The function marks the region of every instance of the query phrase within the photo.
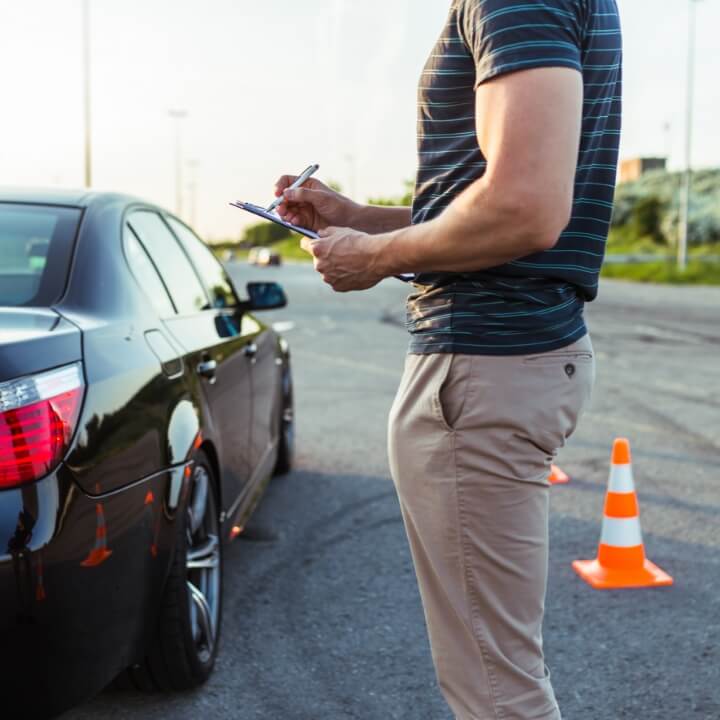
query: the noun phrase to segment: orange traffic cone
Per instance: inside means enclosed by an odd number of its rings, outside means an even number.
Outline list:
[[[551,485],[558,484],[564,484],[568,483],[570,479],[568,475],[558,467],[555,465],[551,465],[551,470],[550,475],[548,479]]]
[[[85,560],[80,563],[85,567],[94,567],[99,565],[105,561],[112,553],[107,547],[107,534],[103,509],[102,504],[98,502],[96,505],[96,531],[95,544]]]
[[[629,441],[623,437],[614,441],[598,556],[595,560],[578,560],[571,563],[576,572],[595,589],[603,589],[672,585],[674,579],[646,558],[642,538],[639,516],[639,509],[633,480]]]

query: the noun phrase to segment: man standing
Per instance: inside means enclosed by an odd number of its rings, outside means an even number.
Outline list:
[[[445,27],[422,72],[419,89],[418,170],[413,209],[359,206],[315,181],[286,192],[293,178],[281,177],[276,192],[285,196],[279,212],[290,221],[320,230],[321,239],[303,241],[322,277],[338,291],[362,290],[394,274],[413,272],[416,291],[407,301],[410,350],[389,423],[390,460],[420,588],[439,684],[457,720],[558,720],[560,716],[543,658],[541,627],[547,578],[548,474],[551,460],[572,433],[589,398],[594,376],[594,356],[583,317],[584,302],[595,299],[613,203],[621,119],[621,35],[616,0],[453,0]]]

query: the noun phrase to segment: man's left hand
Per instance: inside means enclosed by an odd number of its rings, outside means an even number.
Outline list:
[[[302,238],[301,247],[313,256],[315,269],[322,275],[324,281],[330,285],[337,292],[367,289],[376,285],[384,277],[373,269],[373,249],[375,245],[373,236],[347,228],[329,227],[319,232],[320,239]]]

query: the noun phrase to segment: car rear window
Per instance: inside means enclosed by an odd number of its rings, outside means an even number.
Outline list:
[[[10,203],[0,203],[0,306],[49,306],[59,299],[65,288],[75,236],[82,211],[76,208]]]

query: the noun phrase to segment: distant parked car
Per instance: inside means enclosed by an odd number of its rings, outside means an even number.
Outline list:
[[[213,254],[188,226],[162,209],[136,199],[114,194],[78,192],[1,192],[0,197],[0,639],[0,686],[4,717],[47,718],[100,690],[119,674],[142,689],[182,690],[203,684],[212,671],[218,648],[221,618],[223,545],[240,533],[273,472],[285,472],[291,467],[293,444],[292,380],[288,344],[252,312],[284,306],[287,299],[277,283],[248,283],[246,294],[240,295]]]
[[[248,262],[251,264],[263,266],[267,266],[271,265],[276,266],[281,264],[282,260],[280,253],[270,248],[261,246],[257,246],[250,249],[248,256]]]

